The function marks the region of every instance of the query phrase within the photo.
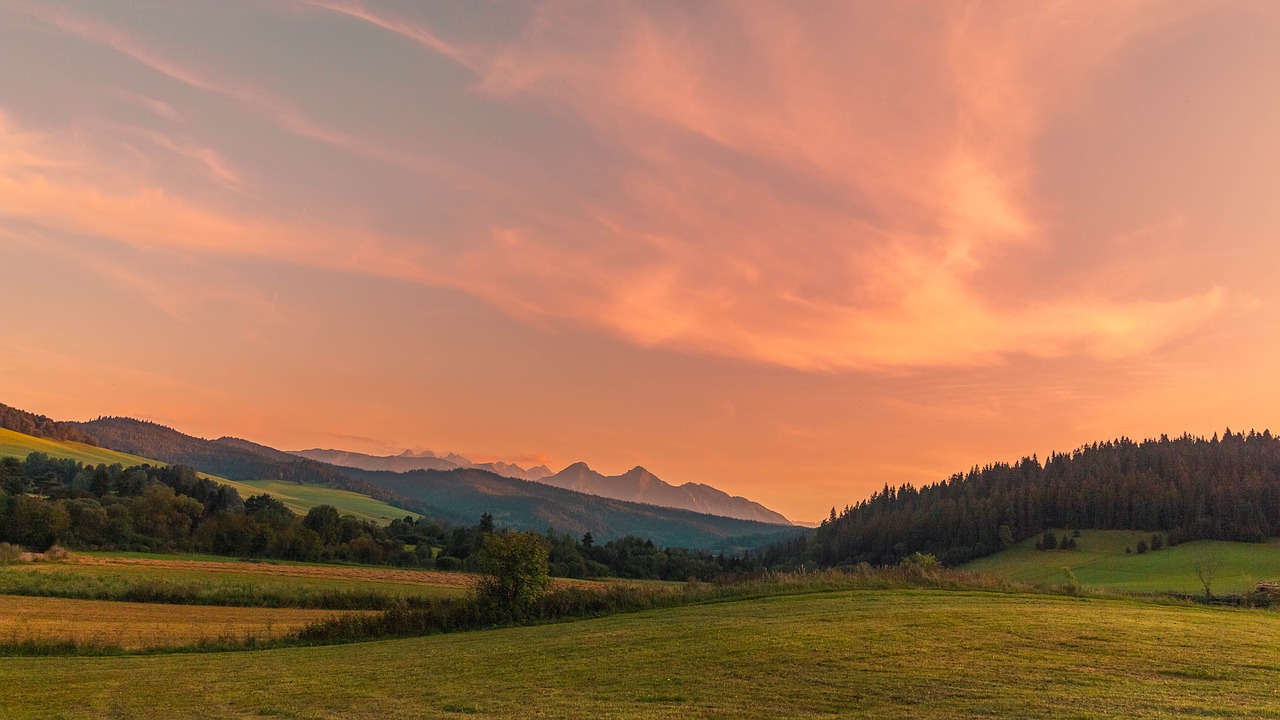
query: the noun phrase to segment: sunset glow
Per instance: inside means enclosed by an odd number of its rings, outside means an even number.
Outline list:
[[[240,436],[284,449],[328,447],[382,454],[413,448],[558,468],[580,460],[611,475],[641,464],[670,483],[704,482],[803,520],[817,520],[885,485],[930,483],[971,467],[1114,437],[1280,428],[1280,10],[1277,2],[629,3],[226,2],[193,4],[0,1],[0,402],[65,420],[128,414],[201,436]]]

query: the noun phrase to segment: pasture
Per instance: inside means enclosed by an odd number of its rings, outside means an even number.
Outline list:
[[[1059,718],[1280,717],[1280,661],[1273,650],[1280,639],[1280,616],[1275,613],[1147,603],[1139,601],[972,591],[866,590],[796,594],[680,607],[576,622],[337,646],[159,656],[11,658],[0,664],[0,684],[6,687],[5,710],[9,717],[222,717],[395,718],[442,717],[678,718],[874,717],[879,718],[1029,717]]]
[[[1141,554],[1124,552],[1126,547],[1133,549],[1141,539],[1150,542],[1151,532],[1084,530],[1077,540],[1078,548],[1074,550],[1039,551],[1035,549],[1035,537],[997,554],[969,562],[964,568],[1020,582],[1057,584],[1066,581],[1064,570],[1069,568],[1084,588],[1113,589],[1134,592],[1156,592],[1203,593],[1204,589],[1197,575],[1196,564],[1211,560],[1218,566],[1212,585],[1214,594],[1242,593],[1264,580],[1280,580],[1280,542],[1274,541],[1262,544],[1215,541],[1196,541]]]
[[[340,489],[317,485],[310,485],[274,480],[239,481],[236,485],[250,488],[249,494],[267,493],[280,500],[294,512],[304,514],[311,508],[323,504],[334,505],[341,514],[354,516],[363,520],[370,520],[385,525],[394,519],[401,519],[408,516],[418,519],[420,514],[396,507],[362,494]],[[245,489],[240,493],[245,496]]]

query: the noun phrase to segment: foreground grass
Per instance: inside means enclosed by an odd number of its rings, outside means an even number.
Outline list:
[[[69,643],[90,648],[98,647],[125,650],[187,646],[209,642],[244,643],[246,639],[267,640],[281,637],[297,631],[307,624],[333,615],[333,611],[298,609],[276,609],[233,607],[197,607],[121,602],[22,597],[0,595],[0,640],[10,646],[46,646],[59,643]]]
[[[1150,541],[1151,532],[1085,530],[1077,540],[1079,549],[1071,551],[1036,551],[1033,538],[1000,553],[965,564],[965,569],[992,574],[1019,582],[1040,582],[1059,583],[1064,581],[1064,568],[1069,568],[1083,586],[1137,592],[1163,592],[1204,593],[1196,572],[1196,563],[1212,557],[1220,566],[1213,584],[1214,593],[1220,594],[1245,592],[1263,580],[1280,580],[1280,543],[1274,541],[1262,544],[1209,541],[1197,541],[1142,554],[1125,554],[1125,547],[1135,548],[1140,540]]]
[[[873,717],[882,718],[1025,717],[1280,717],[1280,662],[1273,648],[1280,639],[1280,614],[1151,604],[1135,601],[966,591],[863,590],[777,596],[649,611],[578,622],[339,646],[209,654],[103,658],[9,658],[0,664],[0,686],[5,687],[4,714],[13,717],[249,717],[374,718],[444,717],[679,718]]]

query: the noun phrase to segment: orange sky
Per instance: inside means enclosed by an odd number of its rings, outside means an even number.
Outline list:
[[[0,1],[0,203],[0,401],[67,420],[114,413],[152,419],[201,436],[237,435],[287,449],[318,446],[382,453],[416,447],[560,467],[581,459],[610,474],[640,463],[670,482],[704,481],[807,521],[862,498],[885,483],[930,483],[977,464],[1072,448],[1093,440],[1280,426],[1280,284],[1280,3],[1258,2],[686,3],[587,4],[270,2],[110,3]]]

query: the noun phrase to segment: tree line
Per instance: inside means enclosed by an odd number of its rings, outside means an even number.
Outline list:
[[[1280,534],[1280,439],[1267,432],[1232,433],[1229,429],[1220,437],[1164,436],[1139,443],[1126,438],[1084,446],[1071,453],[1053,453],[1043,464],[1033,455],[1012,464],[994,463],[919,489],[909,484],[884,488],[867,499],[830,516],[813,534],[761,551],[763,561],[773,567],[811,564],[827,567],[858,563],[891,564],[915,552],[932,553],[949,565],[987,555],[1051,529],[1139,530],[1162,533],[1170,544],[1200,539],[1259,542]]]

